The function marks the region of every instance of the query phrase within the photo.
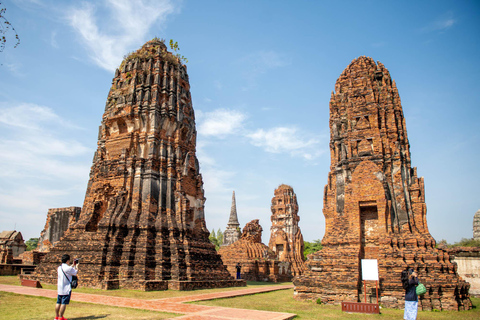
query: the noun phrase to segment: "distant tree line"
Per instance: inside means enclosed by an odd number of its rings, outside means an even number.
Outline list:
[[[480,247],[480,240],[476,240],[472,238],[463,238],[459,241],[454,243],[455,244],[450,244],[444,239],[440,240],[442,241],[437,242],[437,247],[445,247],[449,248],[458,247]]]

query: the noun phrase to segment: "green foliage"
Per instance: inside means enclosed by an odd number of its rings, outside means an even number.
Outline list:
[[[472,238],[463,238],[458,242],[453,243],[455,244],[450,244],[444,239],[440,240],[442,241],[437,242],[437,247],[445,247],[449,248],[458,247],[480,247],[480,240],[476,240]]]
[[[217,238],[219,245],[222,245],[223,243],[223,233],[220,228],[219,228],[217,232]]]
[[[170,48],[175,52],[175,56],[181,61],[188,63],[188,59],[182,55],[177,52],[181,50],[180,49],[178,45],[178,42],[174,42],[173,39],[170,39],[169,45],[170,43]]]
[[[14,27],[13,26],[5,17],[6,8],[2,6],[4,5],[0,1],[0,52],[3,52],[4,49],[7,41],[6,34],[10,31],[12,31],[15,35],[16,42],[14,46],[15,49],[20,43],[20,40],[18,35]]]
[[[27,247],[27,251],[30,251],[36,249],[38,245],[39,238],[30,238],[30,239],[25,242],[25,243]]]
[[[451,246],[456,247],[480,247],[480,240],[476,240],[472,238],[463,238],[458,242],[455,243]]]
[[[215,245],[216,250],[218,251],[220,247],[223,243],[223,234],[221,230],[222,229],[218,229],[217,233],[215,233],[215,229],[214,231],[213,229],[209,237],[210,242]]]
[[[322,304],[321,298],[319,298],[316,300],[316,304],[320,304],[318,305]]]
[[[303,252],[305,259],[306,259],[309,254],[313,253],[322,249],[323,247],[321,244],[321,240],[317,239],[318,240],[313,240],[313,242],[304,241],[304,252]]]

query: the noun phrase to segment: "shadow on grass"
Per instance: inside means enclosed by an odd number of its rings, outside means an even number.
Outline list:
[[[87,320],[98,319],[105,318],[110,315],[108,314],[104,315],[94,315],[83,317],[69,318],[72,320]]]

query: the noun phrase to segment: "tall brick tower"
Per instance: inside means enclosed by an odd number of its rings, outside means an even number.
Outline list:
[[[205,225],[203,183],[196,154],[196,129],[187,71],[177,58],[168,52],[163,42],[152,40],[126,58],[115,72],[99,131],[98,147],[94,157],[84,203],[80,216],[37,269],[34,276],[40,280],[52,283],[56,281],[56,270],[62,254],[67,253],[80,260],[82,286],[109,288],[133,288],[146,290],[171,289],[180,290],[198,288],[231,286],[236,283],[227,271],[215,249],[208,239],[209,233]]]
[[[303,237],[298,222],[299,222],[297,197],[292,187],[282,183],[274,192],[271,208],[272,213],[271,218],[272,224],[269,245],[270,249],[275,252],[279,261],[286,261],[290,262],[290,271],[293,276],[301,275],[304,265],[304,257],[303,259],[304,244]]]
[[[380,62],[376,64],[372,58],[361,57],[354,60],[342,73],[336,83],[330,102],[330,140],[331,166],[324,192],[324,202],[323,211],[326,223],[325,235],[322,241],[323,249],[311,255],[306,262],[306,273],[295,280],[295,297],[302,299],[320,299],[325,303],[339,303],[343,301],[358,301],[363,296],[360,259],[378,259],[381,303],[387,307],[403,307],[404,292],[400,279],[401,271],[408,267],[418,270],[420,281],[426,285],[428,292],[418,301],[422,309],[454,310],[472,308],[468,293],[469,285],[456,274],[456,264],[452,264],[446,251],[435,248],[435,241],[428,231],[423,177],[418,179],[416,168],[412,168],[405,121],[397,88],[388,71]]]
[[[240,227],[239,229],[240,224],[238,221],[236,205],[235,193],[233,190],[232,197],[232,201],[230,214],[228,223],[225,231],[223,235],[223,242],[222,246],[227,246],[235,242],[240,239],[241,235]]]

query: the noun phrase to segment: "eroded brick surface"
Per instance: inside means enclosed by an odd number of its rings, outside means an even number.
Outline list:
[[[274,252],[267,246],[261,242],[263,228],[259,224],[259,220],[257,219],[246,224],[243,230],[241,238],[229,246],[221,247],[219,252],[225,265],[232,276],[236,276],[236,263],[241,263],[241,273],[242,279],[254,281],[290,281],[293,275],[289,272],[290,266],[290,262],[282,261],[277,260]]]
[[[269,247],[276,255],[278,260],[283,261],[288,261],[290,264],[289,272],[294,276],[301,274],[304,266],[304,259],[303,255],[304,245],[303,237],[300,229],[298,225],[300,218],[298,215],[298,205],[296,195],[292,187],[282,183],[274,192],[274,196],[271,202],[271,209],[272,213],[271,218],[272,223]]]
[[[379,271],[380,301],[386,307],[403,307],[404,293],[400,279],[401,271],[410,266],[418,270],[420,281],[426,285],[428,292],[418,302],[423,310],[435,309],[444,310],[470,309],[469,285],[458,276],[455,264],[450,262],[450,255],[444,250],[435,248],[435,241],[428,231],[423,177],[418,179],[416,168],[411,167],[410,151],[404,116],[397,88],[388,71],[380,62],[376,63],[371,58],[361,57],[352,62],[342,73],[336,83],[330,102],[330,140],[331,166],[324,192],[324,204],[323,211],[326,223],[325,235],[322,241],[323,249],[309,256],[306,265],[305,273],[294,280],[296,299],[321,299],[323,303],[335,303],[363,300],[360,259],[378,259]],[[371,283],[367,293],[373,288]]]
[[[81,207],[67,207],[65,208],[53,208],[48,210],[46,222],[44,228],[41,232],[36,250],[42,252],[46,252],[50,250],[61,238],[71,223],[77,221],[81,212]]]
[[[166,46],[159,41],[152,40],[126,58],[115,72],[99,130],[98,147],[95,153],[83,207],[80,216],[65,233],[63,238],[51,250],[36,270],[33,277],[47,283],[56,283],[56,270],[62,254],[67,253],[80,260],[81,285],[102,288],[132,288],[145,290],[172,289],[185,290],[243,284],[231,277],[209,240],[204,217],[204,196],[203,183],[196,154],[196,127],[186,66],[180,64],[177,58],[166,51]]]

